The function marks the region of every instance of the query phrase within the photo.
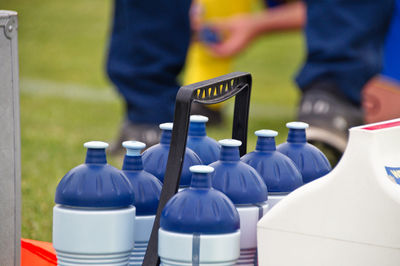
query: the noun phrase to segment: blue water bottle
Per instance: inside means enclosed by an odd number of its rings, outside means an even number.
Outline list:
[[[203,163],[203,164],[208,165],[218,160],[220,151],[220,146],[217,141],[211,138],[206,135],[206,122],[208,122],[208,118],[206,116],[196,115],[191,115],[190,120],[189,131],[187,141],[187,147],[191,149],[199,156]]]
[[[307,142],[306,137],[306,133],[305,129],[308,128],[308,124],[303,122],[290,122],[285,125],[289,128],[287,142],[282,144],[278,145],[277,150],[290,158],[295,164],[299,170],[301,174],[303,179],[303,183],[305,184],[323,176],[330,172],[331,166],[328,160],[324,154],[317,148],[311,144]]]
[[[160,220],[158,251],[161,261],[161,265],[181,266],[182,265],[235,265],[240,253],[240,244],[239,215],[233,204],[226,195],[211,187],[211,178],[210,174],[215,170],[211,167],[202,165],[190,166],[190,170],[193,174],[190,187],[179,192],[170,199],[163,210]]]
[[[162,131],[160,143],[151,147],[145,151],[142,155],[144,170],[152,174],[158,178],[163,183],[167,163],[172,133],[173,123],[164,123],[159,126]],[[189,168],[189,166],[202,164],[202,162],[198,155],[190,149],[186,148],[185,152],[184,161],[181,174],[180,185],[181,188],[186,187],[190,185],[191,175]]]
[[[126,141],[121,144],[127,150],[124,160],[122,169],[132,185],[133,191],[135,198],[136,217],[135,220],[135,235],[134,239],[135,245],[130,258],[129,265],[142,265],[143,259],[145,254],[152,229],[162,187],[162,183],[153,175],[143,170],[142,157],[140,153],[146,146],[144,143],[136,141]]]
[[[241,253],[237,264],[244,265],[254,265],[257,261],[256,250],[257,252],[257,233],[256,229],[258,220],[267,212],[269,207],[267,202],[268,196],[267,187],[262,178],[255,169],[240,160],[239,147],[242,143],[238,140],[231,139],[219,140],[221,147],[220,159],[210,165],[215,169],[212,182],[213,187],[221,191],[230,198],[235,205],[240,216],[241,241],[240,245]]]
[[[276,150],[275,137],[279,134],[275,131],[271,130],[259,130],[254,133],[258,137],[255,151],[248,153],[240,159],[254,168],[260,174],[268,188],[268,198],[269,208],[271,208],[290,192],[303,185],[302,177],[301,174],[291,159],[285,155],[277,151]]]
[[[222,39],[221,36],[221,34],[209,27],[205,26],[206,27],[201,28],[199,32],[199,39],[204,43],[209,44],[213,44],[220,43]]]
[[[94,141],[85,143],[84,146],[88,149],[85,163],[74,168],[65,175],[57,186],[55,197],[56,205],[53,210],[53,245],[57,254],[58,265],[86,265],[90,264],[103,265],[127,265],[134,245],[135,212],[133,191],[130,183],[126,176],[119,170],[107,164],[105,150],[109,144],[102,142]]]

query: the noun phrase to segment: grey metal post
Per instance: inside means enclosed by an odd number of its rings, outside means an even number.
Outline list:
[[[20,265],[21,210],[20,156],[19,93],[18,53],[17,40],[17,31],[18,25],[16,12],[0,10],[0,264],[3,266],[16,265]]]

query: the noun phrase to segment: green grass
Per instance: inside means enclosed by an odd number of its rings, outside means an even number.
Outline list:
[[[82,144],[86,141],[95,139],[109,141],[113,139],[123,114],[122,104],[105,77],[104,70],[104,63],[111,12],[112,2],[103,0],[58,1],[46,0],[0,0],[0,8],[19,11],[19,46],[21,89],[22,190],[22,237],[51,241],[52,211],[54,204],[54,192],[59,181],[68,170],[83,162],[85,154]],[[249,125],[249,151],[254,148],[255,140],[254,131],[261,128],[271,128],[279,131],[278,142],[283,142],[287,132],[284,126],[286,122],[294,119],[295,109],[298,93],[292,81],[301,61],[303,52],[301,33],[285,33],[261,38],[256,42],[235,61],[234,70],[249,71],[253,76],[253,85]],[[217,139],[230,137],[230,122],[232,118],[232,103],[225,110],[227,121],[222,127],[209,129],[209,135]],[[117,167],[121,167],[121,158],[109,158],[109,162]]]

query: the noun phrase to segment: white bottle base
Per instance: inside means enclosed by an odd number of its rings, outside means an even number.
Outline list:
[[[268,198],[269,210],[273,208],[278,202],[287,196],[287,194],[285,195],[270,195],[269,193]]]
[[[86,254],[68,253],[57,250],[57,265],[62,266],[88,265],[105,265],[122,266],[126,266],[128,263],[130,255],[130,251],[120,253],[112,254]]]
[[[155,217],[154,214],[150,216],[136,216],[135,225],[135,241],[134,248],[131,254],[129,261],[129,266],[138,266],[142,265],[151,233]]]
[[[257,248],[257,224],[264,214],[266,214],[269,209],[269,200],[268,203],[263,203],[258,206],[251,205],[245,206],[247,205],[242,206],[238,205],[236,207],[238,211],[240,218],[240,229],[241,233],[240,242],[240,256],[236,265],[241,265],[254,266],[255,264]],[[262,213],[259,212],[262,211]]]
[[[257,265],[256,261],[257,259],[256,255],[257,251],[257,248],[253,248],[249,249],[241,249],[240,252],[240,256],[236,264],[237,265],[245,265],[252,266]]]
[[[198,265],[218,265],[222,266],[235,265],[240,253],[240,231],[228,234],[204,235],[199,235],[199,243]],[[193,265],[193,260],[196,254],[193,254],[193,245],[194,235],[190,234],[183,234],[166,231],[162,229],[159,229],[159,238],[158,251],[161,261],[161,265],[170,266]]]
[[[67,208],[57,204],[53,209],[53,245],[56,251],[59,265],[85,265],[89,264],[94,265],[128,265],[129,257],[134,246],[135,210],[133,206],[127,208],[117,209],[96,210],[92,209]]]

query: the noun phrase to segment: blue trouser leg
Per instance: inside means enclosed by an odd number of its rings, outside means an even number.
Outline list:
[[[395,9],[386,41],[385,44],[384,60],[384,64],[382,74],[386,76],[396,80],[400,82],[400,0],[396,0]]]
[[[322,81],[334,83],[349,100],[356,104],[360,104],[360,95],[362,87],[371,77],[381,71],[383,58],[382,52],[385,38],[393,11],[394,0],[306,0],[307,10],[307,23],[305,29],[305,33],[307,45],[307,55],[306,62],[296,78],[299,87],[304,90],[315,82]]]
[[[179,87],[177,77],[183,67],[190,39],[190,29],[189,16],[190,0],[115,0],[115,11],[107,64],[107,72],[111,80],[126,101],[127,117],[134,123],[158,124],[163,122],[172,121],[176,93]]]

